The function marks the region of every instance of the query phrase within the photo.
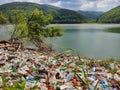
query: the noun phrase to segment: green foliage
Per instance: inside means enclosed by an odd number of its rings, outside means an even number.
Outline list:
[[[86,23],[96,23],[96,19],[87,19],[83,22]]]
[[[11,17],[10,17],[12,21],[12,22],[15,26],[14,25],[14,29],[11,36],[11,39],[15,38],[20,39],[26,37],[28,33],[27,20],[25,12],[20,10],[13,10],[12,13]]]
[[[107,12],[102,15],[98,18],[97,22],[104,23],[120,23],[120,6],[119,6],[115,8],[110,10],[110,11]]]
[[[9,87],[5,87],[7,88],[3,90],[18,90],[16,88],[12,86],[7,86]]]
[[[38,90],[38,86],[34,86],[32,89],[29,90]]]
[[[87,74],[88,69],[86,64],[84,63],[82,66],[82,70],[84,77],[85,78],[80,77],[82,76],[76,72],[74,72],[76,76],[77,74],[77,76],[82,83],[84,84],[87,89],[87,90],[91,90],[89,87],[88,76],[88,72]],[[99,81],[98,81],[95,86],[94,89],[95,90],[97,90],[97,87],[99,83]],[[80,68],[81,68],[81,67],[80,66]]]
[[[24,80],[21,80],[21,82],[15,81],[12,86],[10,85],[8,85],[8,80],[7,80],[5,75],[3,73],[2,78],[2,90],[25,90],[26,82],[25,78]],[[37,90],[38,88],[38,86],[36,85],[31,88],[26,90]]]
[[[41,5],[33,3],[23,2],[15,2],[6,4],[0,6],[0,11],[2,11],[6,14],[4,15],[7,15],[11,23],[11,21],[10,16],[12,15],[12,11],[15,10],[24,10],[28,15],[36,8],[37,8],[42,11],[43,11],[45,15],[51,14],[53,16],[53,20],[52,23],[80,23],[84,21],[85,17],[76,11],[65,9],[61,9],[61,8],[49,5]]]
[[[2,86],[3,90],[5,90],[7,79],[6,81],[6,77],[4,73],[2,76]]]
[[[49,27],[48,26],[52,20],[53,19],[51,15],[46,15],[48,16],[44,15],[44,13],[43,12],[38,10],[39,9],[35,9],[31,15],[29,15],[27,24],[28,30],[28,38],[29,38],[32,43],[33,41],[33,44],[39,48],[40,48],[42,43],[44,43],[43,38],[47,36],[45,35],[49,36],[47,33],[47,32],[49,29],[48,30]]]
[[[92,20],[93,18],[93,20],[97,18],[101,15],[103,14],[103,12],[97,11],[83,11],[79,10],[78,12],[83,15],[88,19]]]
[[[8,22],[8,20],[2,12],[0,12],[0,24],[7,24]]]
[[[15,84],[16,89],[19,90],[24,90],[25,89],[26,81],[27,80],[23,80],[23,81],[19,83],[19,82],[16,81]]]
[[[64,23],[62,24],[67,23],[80,23],[84,22],[85,17],[79,13],[75,11],[64,9],[59,9],[57,15],[55,16],[54,17],[53,23]]]
[[[28,37],[30,37],[30,39],[35,40],[33,39],[38,39],[44,37],[46,35],[47,25],[49,25],[52,20],[52,16],[50,15],[45,16],[42,11],[40,11],[37,9],[36,8],[30,16],[29,15],[28,24],[28,31],[29,29]]]
[[[14,10],[13,13],[10,18],[11,18],[12,23],[15,25],[14,28],[13,33],[12,31],[11,39],[19,40],[24,38],[28,38],[33,44],[39,48],[40,48],[42,43],[44,43],[44,42],[43,38],[48,37],[53,37],[62,36],[64,32],[62,28],[60,27],[50,27],[48,26],[53,19],[54,18],[50,15],[44,15],[44,13],[38,9],[35,9],[31,14],[30,13],[26,19],[26,13],[24,11],[18,10]]]
[[[46,33],[46,37],[52,37],[63,36],[64,32],[63,28],[59,26],[54,26],[56,27],[51,27],[47,29]]]

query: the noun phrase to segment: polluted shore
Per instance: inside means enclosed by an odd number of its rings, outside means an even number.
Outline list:
[[[40,52],[35,49],[25,48],[22,45],[17,47],[18,43],[11,43],[7,41],[0,41],[0,90],[120,90],[120,63],[119,61],[111,60],[105,61],[92,59],[85,57],[74,56],[70,54],[51,52],[48,53],[44,52]]]

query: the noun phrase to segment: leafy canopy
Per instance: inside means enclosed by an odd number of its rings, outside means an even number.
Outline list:
[[[14,31],[12,32],[11,39],[16,38],[16,39],[20,39],[26,37],[28,33],[27,20],[25,12],[21,10],[22,11],[18,10],[13,10],[12,13],[13,11],[11,18],[12,22],[14,25]]]
[[[29,15],[27,26],[28,24],[28,34],[29,32],[28,37],[31,39],[40,38],[45,37],[46,33],[47,28],[48,29],[47,25],[49,25],[52,20],[53,19],[51,15],[45,16],[42,11],[40,11],[37,9],[36,8],[30,16]]]
[[[27,15],[26,15],[24,11],[19,10],[15,10],[12,16],[11,15],[11,19],[15,26],[14,25],[14,29],[12,33],[11,39],[17,39],[17,40],[25,38],[29,38],[30,41],[34,43],[37,47],[40,47],[42,42],[43,44],[44,42],[44,38],[47,37],[53,37],[62,36],[64,32],[62,28],[60,27],[52,27],[48,26],[51,22],[53,19],[54,18],[50,15],[45,16],[43,12],[37,9],[35,9],[31,14]]]
[[[8,22],[8,20],[2,12],[0,12],[0,24],[7,24]]]

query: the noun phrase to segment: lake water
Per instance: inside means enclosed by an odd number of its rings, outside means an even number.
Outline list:
[[[53,44],[55,45],[53,46],[56,50],[60,50],[62,48],[70,48],[74,49],[78,51],[80,56],[84,56],[94,58],[100,59],[104,59],[111,58],[120,59],[120,26],[119,24],[80,24],[78,25],[63,25],[61,26],[65,29],[65,33],[64,36],[54,39]],[[109,28],[113,28],[111,29],[116,31],[116,32],[109,31]],[[117,31],[116,30],[117,27]],[[118,30],[119,32],[117,32]]]
[[[65,24],[67,25],[61,25],[65,30],[64,36],[55,38],[54,39],[52,44],[54,49],[59,51],[67,48],[71,48],[76,50],[78,51],[80,56],[90,57],[91,58],[104,59],[111,58],[120,59],[120,24],[76,24],[67,24],[69,25]],[[0,26],[0,39],[6,39],[10,37],[9,33],[8,32],[10,28],[11,30],[11,26]],[[115,32],[112,32],[113,31]]]

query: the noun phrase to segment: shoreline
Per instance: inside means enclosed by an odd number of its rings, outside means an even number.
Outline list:
[[[72,26],[85,25],[114,25],[119,27],[120,24],[110,23],[109,24],[105,23],[80,23],[78,24],[50,24],[50,26],[67,26],[71,25]]]

